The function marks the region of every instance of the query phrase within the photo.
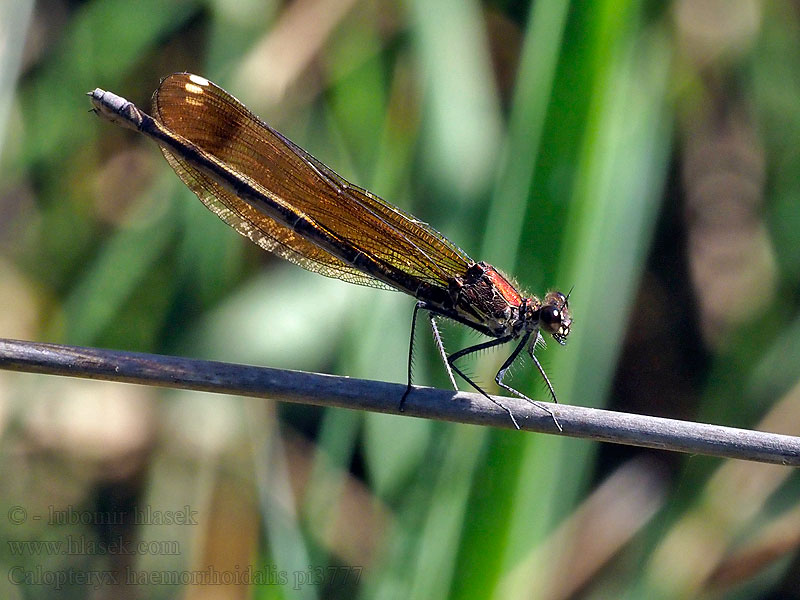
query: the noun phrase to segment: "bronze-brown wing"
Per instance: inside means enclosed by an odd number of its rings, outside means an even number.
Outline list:
[[[195,193],[205,206],[239,233],[266,250],[311,271],[352,283],[386,289],[395,289],[390,286],[345,263],[272,219],[268,218],[186,162],[162,147],[162,152],[170,165],[187,187]]]
[[[321,228],[397,270],[441,288],[453,274],[462,273],[472,262],[465,253],[428,225],[361,188],[352,185],[299,147],[264,123],[231,95],[205,79],[184,72],[166,77],[154,95],[154,116],[163,126],[185,138],[293,207]],[[307,269],[355,283],[385,287],[382,283],[342,261],[241,200],[177,157],[165,150],[165,156],[177,173],[208,207],[238,231],[263,247]]]

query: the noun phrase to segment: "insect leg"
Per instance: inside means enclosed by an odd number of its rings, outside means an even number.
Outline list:
[[[399,411],[403,412],[405,402],[412,388],[412,366],[415,330],[418,313],[420,309],[425,308],[425,302],[420,301],[415,304],[412,316],[412,320],[409,345],[409,347],[407,381],[407,386],[399,405]]]
[[[453,370],[476,390],[496,405],[507,412],[517,430],[519,426],[511,410],[491,397],[476,383],[459,369],[454,363],[458,359],[473,353],[507,343],[513,338],[510,336],[506,336],[468,347],[454,353],[447,358],[446,363]]]
[[[553,411],[545,404],[535,401],[503,382],[503,379],[507,371],[517,358],[523,348],[527,344],[532,332],[527,332],[512,353],[506,360],[496,374],[495,381],[499,386],[517,396],[529,402],[548,413],[561,432],[562,428]],[[554,400],[557,403],[554,390],[541,365],[533,353],[532,348],[534,344],[528,345],[528,352],[547,385]],[[538,337],[538,332],[535,333]]]
[[[550,394],[553,399],[554,403],[558,403],[558,401],[553,387],[549,379],[539,361],[534,354],[534,350],[535,342],[528,347],[528,353],[533,361],[539,372],[541,376],[545,382],[549,390]]]
[[[458,392],[458,386],[456,383],[450,363],[435,319],[435,313],[429,312],[428,314],[432,331],[437,349],[444,364],[454,389]]]

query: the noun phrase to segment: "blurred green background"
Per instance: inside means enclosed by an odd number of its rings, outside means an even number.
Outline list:
[[[540,353],[562,402],[796,434],[800,429],[800,13],[797,2],[742,0],[472,2],[463,0],[129,1],[14,0],[0,5],[0,337],[156,352],[404,382],[412,299],[324,278],[267,255],[216,219],[182,186],[150,141],[92,116],[85,92],[101,86],[146,108],[160,78],[174,71],[192,71],[219,83],[282,132],[349,179],[432,224],[475,258],[492,262],[531,293],[572,288],[573,332],[567,347]],[[0,377],[0,523],[3,598],[447,598],[800,598],[800,482],[791,469],[398,417],[284,405],[239,398],[1,372]],[[447,378],[426,333],[418,338],[416,383],[447,387]],[[523,360],[513,373],[512,385],[544,400],[547,394],[532,365]],[[487,386],[505,353],[485,352],[469,368]],[[450,350],[476,340],[476,335],[445,327]]]

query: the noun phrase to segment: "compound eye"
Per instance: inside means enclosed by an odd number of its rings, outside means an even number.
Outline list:
[[[561,311],[558,307],[551,305],[547,305],[542,308],[540,312],[540,320],[544,325],[547,330],[551,333],[557,333],[561,325],[562,315]]]

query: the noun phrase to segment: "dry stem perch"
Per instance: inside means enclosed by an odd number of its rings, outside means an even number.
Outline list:
[[[67,376],[266,398],[282,401],[397,414],[399,400],[405,389],[404,385],[309,373],[168,356],[12,340],[0,339],[0,369]],[[564,430],[559,431],[551,418],[523,400],[504,397],[503,401],[511,405],[521,429],[668,450],[796,466],[800,465],[800,441],[798,437],[559,404],[551,406]],[[417,388],[408,400],[404,415],[508,428],[512,426],[505,411],[479,394],[448,391],[430,388]]]

